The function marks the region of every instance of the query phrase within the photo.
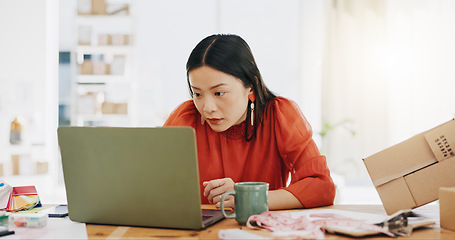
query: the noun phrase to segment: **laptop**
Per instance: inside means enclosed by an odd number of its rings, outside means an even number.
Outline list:
[[[58,139],[61,153],[63,172],[67,196],[69,217],[73,221],[86,223],[151,227],[200,230],[222,219],[224,215],[217,209],[201,209],[200,191],[195,133],[193,129],[189,127],[129,128],[115,127],[58,127]]]

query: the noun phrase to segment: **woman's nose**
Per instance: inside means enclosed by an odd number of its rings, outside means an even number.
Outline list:
[[[206,98],[204,102],[203,111],[209,113],[213,112],[217,109],[216,104],[214,100],[210,98]]]

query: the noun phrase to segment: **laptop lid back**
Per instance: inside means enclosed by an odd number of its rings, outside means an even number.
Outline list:
[[[67,195],[69,215],[70,219],[78,222],[121,225],[174,228],[191,229],[203,229],[200,202],[200,196],[195,134],[193,129],[188,127],[141,128],[83,127],[61,127],[57,130],[62,159],[62,164]]]

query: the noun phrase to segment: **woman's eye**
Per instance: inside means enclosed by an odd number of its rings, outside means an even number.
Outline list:
[[[201,94],[199,93],[193,93],[193,96],[197,98],[201,96]]]
[[[216,91],[215,96],[221,96],[225,94],[225,92],[217,92]]]

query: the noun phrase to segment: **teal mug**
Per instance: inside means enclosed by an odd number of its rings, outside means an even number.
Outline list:
[[[262,182],[239,182],[234,184],[234,191],[227,192],[222,195],[221,200],[221,210],[223,214],[226,218],[235,218],[237,222],[241,225],[246,225],[248,218],[252,215],[260,214],[263,212],[268,211],[268,194],[269,184]],[[224,208],[224,199],[229,195],[235,195],[235,206],[234,213],[227,215]]]

